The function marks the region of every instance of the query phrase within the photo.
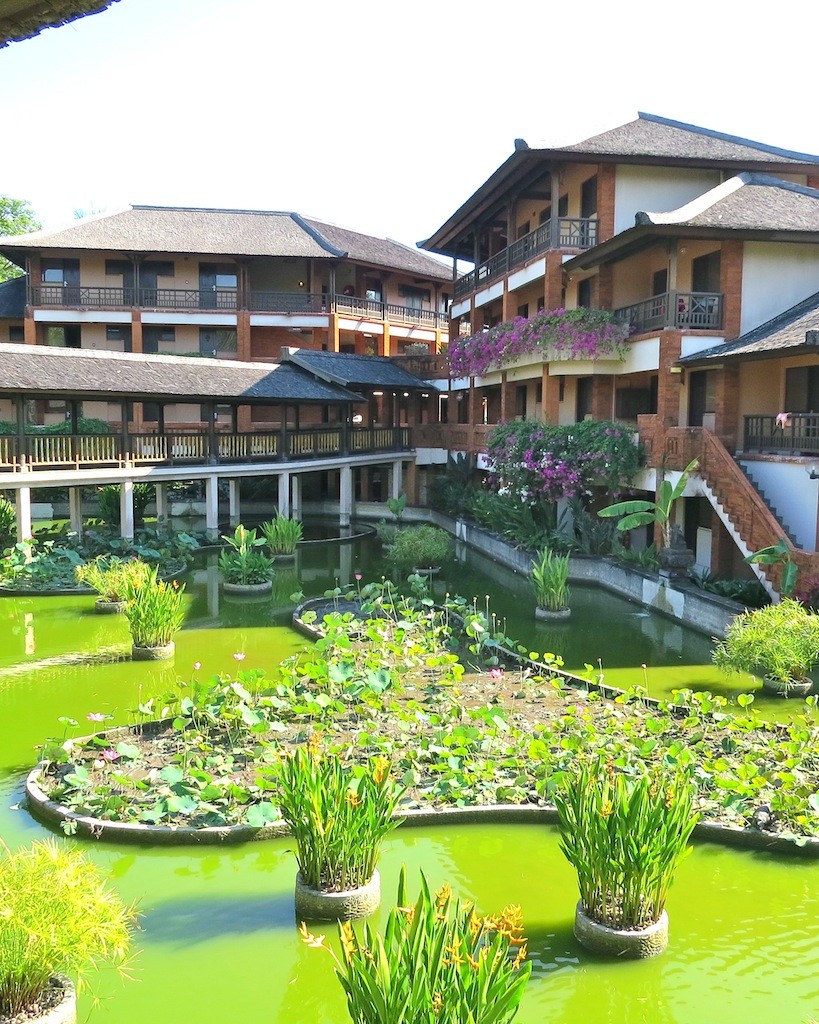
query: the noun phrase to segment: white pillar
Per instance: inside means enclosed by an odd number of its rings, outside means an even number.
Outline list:
[[[281,472],[278,477],[278,512],[280,516],[290,517],[290,472]]]
[[[208,614],[214,618],[218,617],[220,608],[220,577],[218,567],[218,556],[209,556],[208,560],[207,575],[207,588]]]
[[[20,487],[15,491],[16,509],[17,535],[18,542],[31,539],[33,535],[31,511],[31,487]]]
[[[218,497],[218,478],[215,476],[206,476],[206,494],[205,498],[206,510],[206,532],[211,539],[217,539],[219,534],[219,529],[218,516],[219,512]]]
[[[302,484],[301,477],[297,474],[293,474],[291,478],[291,492],[292,496],[291,505],[291,517],[298,520],[302,520]]]
[[[133,491],[133,481],[128,479],[121,482],[120,499],[120,531],[122,539],[133,540],[134,536],[134,514]]]
[[[350,542],[343,542],[338,545],[339,551],[339,586],[344,588],[350,587],[352,583],[353,567],[353,544]]]
[[[70,531],[82,535],[83,529],[83,520],[81,506],[82,491],[80,487],[68,487]]]
[[[240,505],[240,479],[233,478],[228,481],[229,489],[229,520],[232,527],[238,526],[241,520]]]
[[[340,526],[349,526],[351,521],[353,506],[353,488],[352,467],[348,465],[340,467],[340,499],[339,520]]]
[[[391,472],[391,478],[390,497],[394,499],[398,499],[403,491],[403,461],[397,460],[392,463]]]
[[[155,486],[155,498],[157,521],[157,525],[167,525],[169,517],[169,510],[167,488],[167,484],[158,482]]]

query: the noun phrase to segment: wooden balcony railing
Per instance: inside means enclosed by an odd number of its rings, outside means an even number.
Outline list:
[[[819,414],[809,413],[800,413],[775,415],[750,415],[744,417],[744,434],[743,451],[795,455],[805,454],[812,455],[819,454]]]
[[[429,424],[413,427],[413,448],[441,448],[450,451],[464,451],[471,454],[486,453],[488,446],[488,438],[494,428],[492,424],[469,425],[465,424]]]
[[[597,244],[598,232],[598,220],[591,218],[563,218],[548,221],[477,266],[474,270],[462,276],[455,282],[453,291],[456,298],[471,293],[485,283],[502,276],[518,266],[522,266],[534,257],[551,249],[587,249]]]
[[[721,330],[722,324],[723,297],[720,293],[680,292],[675,291],[658,295],[634,304],[616,309],[615,316],[631,325],[632,333],[642,333],[667,327],[702,330]]]
[[[424,380],[431,380],[448,379],[450,375],[449,359],[446,353],[428,354],[391,356],[391,361]]]
[[[163,433],[141,433],[93,435],[50,435],[0,436],[0,471],[13,471],[26,467],[31,470],[120,466],[126,463],[162,465],[222,464],[236,462],[301,460],[370,453],[408,451],[411,445],[410,429],[406,427],[350,427],[340,425],[245,432],[210,432],[206,430],[167,431]]]

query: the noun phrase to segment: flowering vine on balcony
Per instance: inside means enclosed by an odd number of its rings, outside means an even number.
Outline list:
[[[540,310],[531,318],[518,317],[485,331],[454,339],[449,346],[450,363],[454,376],[482,376],[490,369],[501,368],[520,356],[541,352],[545,361],[572,359],[593,360],[614,358],[624,360],[627,351],[628,325],[615,319],[611,312],[587,309],[561,310]]]

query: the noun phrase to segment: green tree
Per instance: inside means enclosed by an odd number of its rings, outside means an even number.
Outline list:
[[[27,233],[39,230],[41,226],[31,206],[27,201],[13,198],[9,196],[0,195],[0,236],[7,236]],[[0,282],[19,276],[24,272],[18,267],[0,254]]]

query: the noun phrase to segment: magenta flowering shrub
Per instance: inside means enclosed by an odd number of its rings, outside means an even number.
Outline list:
[[[497,425],[488,438],[488,453],[494,468],[488,482],[496,490],[506,490],[528,501],[540,498],[550,502],[588,492],[595,486],[603,486],[613,493],[628,483],[642,465],[642,452],[632,429],[613,422],[586,421],[570,426],[555,426],[528,420]]]
[[[600,310],[582,309],[539,310],[530,318],[519,317],[490,329],[467,337],[458,337],[450,342],[449,353],[451,369],[454,376],[483,376],[489,369],[502,367],[520,356],[540,352],[546,361],[568,359],[596,360],[603,358],[625,359],[629,325],[615,319],[612,313]]]

